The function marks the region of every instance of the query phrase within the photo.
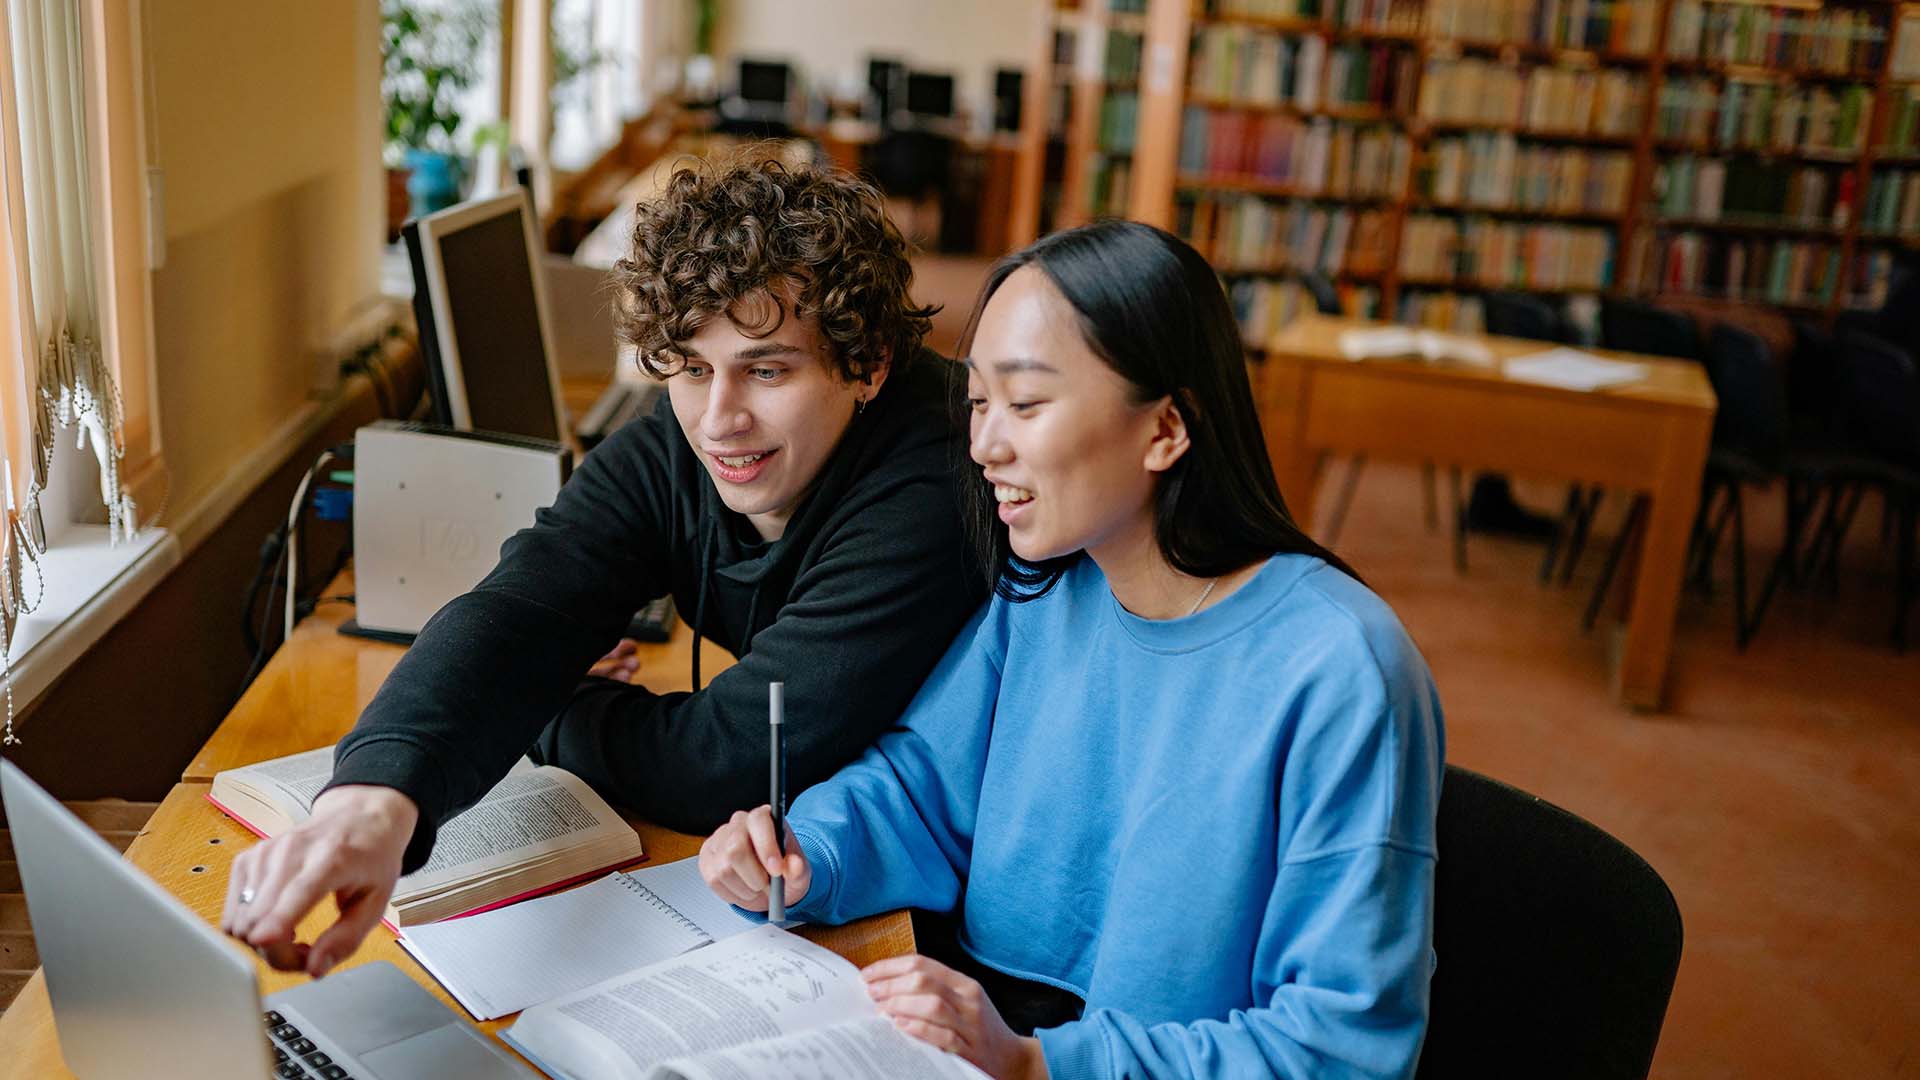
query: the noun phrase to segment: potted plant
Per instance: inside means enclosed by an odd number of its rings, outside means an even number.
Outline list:
[[[488,11],[470,0],[431,6],[400,0],[383,0],[383,61],[382,92],[386,107],[388,151],[410,172],[406,182],[410,215],[418,216],[457,202],[465,167],[454,139],[462,120],[460,97],[476,80],[479,56],[489,28]]]

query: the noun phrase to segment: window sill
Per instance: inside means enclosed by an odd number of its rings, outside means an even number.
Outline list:
[[[47,586],[35,610],[24,615],[15,628],[10,646],[12,703],[15,713],[24,711],[80,657],[152,590],[181,560],[180,545],[171,531],[155,528],[144,529],[130,542],[117,546],[109,544],[106,526],[73,526],[39,559]],[[27,569],[26,591],[31,598],[39,575]]]

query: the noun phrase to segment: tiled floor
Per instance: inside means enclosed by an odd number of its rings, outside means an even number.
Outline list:
[[[1920,1075],[1920,647],[1897,656],[1888,645],[1893,561],[1879,543],[1877,505],[1861,514],[1834,598],[1816,590],[1783,593],[1745,654],[1734,650],[1727,563],[1722,562],[1713,599],[1689,595],[1681,605],[1667,711],[1639,715],[1612,703],[1606,685],[1607,634],[1582,635],[1578,618],[1611,536],[1594,537],[1570,588],[1537,584],[1538,545],[1473,537],[1466,576],[1454,571],[1445,535],[1425,531],[1417,468],[1369,464],[1338,548],[1399,612],[1433,667],[1447,711],[1449,760],[1517,784],[1592,820],[1633,846],[1668,880],[1684,915],[1687,943],[1653,1075],[1660,1078],[1843,1077],[1852,1080]],[[1778,493],[1749,503],[1754,567],[1773,555],[1780,534]],[[1522,484],[1522,498],[1543,509],[1558,506],[1565,487]],[[1625,507],[1618,497],[1603,508],[1597,527],[1611,533]]]

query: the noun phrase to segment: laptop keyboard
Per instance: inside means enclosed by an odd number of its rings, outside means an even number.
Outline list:
[[[351,1074],[320,1050],[277,1011],[266,1011],[263,1016],[275,1057],[275,1067],[273,1076],[290,1080],[309,1078],[313,1080],[351,1080]]]

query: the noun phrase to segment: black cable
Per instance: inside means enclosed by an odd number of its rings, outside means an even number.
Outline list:
[[[241,682],[240,694],[244,694],[261,670],[269,654],[267,648],[271,620],[277,609],[273,601],[276,592],[280,591],[281,568],[286,562],[286,547],[283,542],[280,546],[280,559],[269,582],[267,601],[262,612],[256,645],[251,663]]]
[[[304,525],[304,517],[314,494],[313,481],[322,465],[331,459],[351,459],[353,448],[351,441],[332,446],[317,456],[306,472],[304,480],[305,493],[299,506],[290,511],[288,520],[283,520],[262,545],[262,568],[271,561],[272,569],[268,578],[266,601],[257,633],[252,627],[253,609],[261,578],[258,573],[248,591],[248,599],[243,614],[243,635],[253,656],[235,699],[243,695],[265,665],[268,654],[270,620],[278,609],[274,602],[275,593],[285,594],[282,585],[283,577],[287,587],[293,586],[287,541],[294,525]]]
[[[253,627],[255,610],[259,600],[259,591],[267,582],[271,574],[275,572],[277,562],[284,548],[283,528],[277,527],[262,543],[254,575],[247,588],[245,601],[240,616],[241,630],[246,651],[250,655],[258,651],[260,640]]]

